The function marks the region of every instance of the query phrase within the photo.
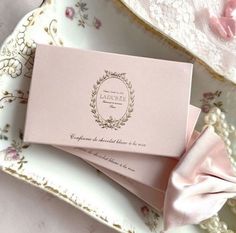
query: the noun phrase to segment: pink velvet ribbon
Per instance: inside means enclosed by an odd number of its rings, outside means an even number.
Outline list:
[[[164,211],[164,226],[165,230],[172,228],[189,224],[196,224],[216,214],[222,207],[228,198],[236,197],[236,177],[228,156],[225,145],[222,139],[216,134],[212,128],[206,128],[195,141],[181,158],[171,174],[165,196]]]
[[[227,0],[226,3],[224,11],[221,17],[216,17],[214,16],[210,18],[210,26],[212,30],[222,38],[226,40],[230,40],[231,39],[235,36],[236,32],[236,0]]]

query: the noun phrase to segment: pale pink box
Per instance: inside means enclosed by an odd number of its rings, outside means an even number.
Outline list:
[[[24,139],[27,142],[48,144],[64,146],[137,153],[157,155],[173,157],[177,157],[183,153],[187,142],[187,130],[192,74],[192,64],[176,62],[147,58],[92,51],[43,45],[37,45],[26,120]]]
[[[36,55],[30,94],[25,131],[25,140],[29,142],[52,144],[61,149],[76,155],[88,162],[130,191],[157,209],[162,209],[168,177],[176,162],[175,158],[168,158],[162,156],[178,157],[183,153],[191,136],[200,112],[198,108],[189,105],[192,66],[188,64],[164,61],[152,59],[105,53],[53,47],[38,45]],[[83,135],[88,138],[118,138],[124,142],[128,139],[147,146],[117,144],[109,142],[97,143],[93,141],[85,143],[67,139],[73,134]],[[153,136],[153,142],[149,143],[149,135]]]
[[[83,159],[118,183],[125,188],[137,196],[145,201],[150,205],[159,210],[162,210],[164,203],[165,192],[171,172],[176,165],[178,158],[174,158],[161,156],[147,155],[132,153],[95,150],[71,147],[56,146],[60,149],[73,154]],[[200,109],[190,105],[189,110],[188,128],[187,129],[188,140],[186,144],[186,148],[191,145],[198,135],[194,130],[197,121],[200,113]]]

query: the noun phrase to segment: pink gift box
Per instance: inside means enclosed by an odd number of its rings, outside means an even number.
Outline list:
[[[92,51],[43,45],[37,45],[33,74],[28,105],[24,137],[24,142],[50,144],[80,157],[99,169],[127,189],[146,201],[157,209],[162,209],[165,191],[169,175],[176,163],[176,159],[184,153],[192,135],[200,110],[190,105],[190,98],[192,74],[192,64],[160,60],[156,59]]]

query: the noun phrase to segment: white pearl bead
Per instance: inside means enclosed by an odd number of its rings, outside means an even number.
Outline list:
[[[231,156],[229,156],[230,161],[233,165],[234,163],[235,162],[233,157]]]
[[[227,224],[226,226],[226,222],[225,224],[222,220],[220,223],[220,227],[219,227],[221,231],[224,231],[228,229]]]
[[[207,225],[203,223],[202,224],[201,222],[200,227],[205,230],[206,228],[207,230]]]
[[[210,223],[211,228],[213,228],[214,229],[219,227],[219,222],[214,220]]]
[[[224,129],[228,129],[228,124],[226,122],[222,122],[221,127]]]
[[[213,217],[215,220],[215,221],[219,222],[220,220],[219,216],[218,215],[214,215]]]
[[[223,138],[223,139],[227,147],[228,145],[228,148],[231,144],[231,141],[226,137]]]
[[[228,155],[232,155],[232,149],[230,148],[225,149],[227,150]],[[232,159],[233,159],[233,158],[232,157]]]
[[[232,125],[229,126],[229,131],[231,132],[235,131],[235,127]]]
[[[214,125],[217,121],[217,117],[216,114],[212,113],[208,114],[205,116],[205,123],[210,125]]]
[[[226,119],[225,118],[225,114],[222,112],[221,111],[220,118],[222,120]]]
[[[220,116],[221,112],[221,110],[219,108],[215,107],[214,107],[209,111],[214,113],[219,116]]]
[[[225,137],[229,137],[229,131],[226,129],[222,129],[222,135]]]

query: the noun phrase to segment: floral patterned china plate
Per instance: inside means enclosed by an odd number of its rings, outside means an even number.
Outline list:
[[[145,23],[140,24],[140,19],[132,17],[127,9],[120,1],[95,0],[48,0],[41,7],[26,15],[19,23],[13,32],[2,45],[0,53],[0,166],[3,171],[17,178],[53,194],[106,225],[121,232],[132,233],[144,233],[159,232],[162,228],[162,216],[142,201],[99,172],[77,157],[49,146],[42,145],[26,144],[22,141],[29,86],[31,78],[35,48],[37,43],[90,49],[120,53],[180,61],[194,62],[194,72],[191,102],[203,110],[197,128],[201,129],[204,123],[203,116],[214,106],[220,108],[225,114],[229,124],[236,125],[236,111],[234,107],[236,103],[236,87],[231,82],[214,79],[209,71],[200,63],[196,62],[192,56],[186,54],[178,44],[174,45],[153,30],[151,32],[144,27]],[[220,213],[221,219],[225,221],[230,229],[236,229],[233,219],[236,211],[236,204],[232,199]],[[203,228],[209,229],[202,224],[202,228],[198,226],[186,226],[170,232],[204,232]],[[221,221],[218,225],[225,230],[226,226]],[[232,148],[234,153],[236,143],[233,143]],[[234,142],[234,137],[230,140]]]

